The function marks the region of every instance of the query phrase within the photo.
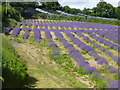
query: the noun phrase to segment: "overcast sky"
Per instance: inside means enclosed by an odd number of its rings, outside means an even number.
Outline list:
[[[85,8],[83,7],[90,8],[96,7],[96,5],[101,1],[99,0],[58,0],[58,1],[62,6],[66,6],[67,5],[72,8],[77,8],[82,10],[83,9]],[[118,3],[120,0],[103,0],[106,1],[106,2],[111,4],[115,7],[119,6],[118,5]],[[119,4],[120,4],[120,3],[119,2]]]

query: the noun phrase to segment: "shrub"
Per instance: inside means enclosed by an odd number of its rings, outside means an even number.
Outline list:
[[[2,49],[2,73],[4,80],[3,84],[3,88],[13,88],[24,87],[25,84],[28,76],[26,70],[27,72],[27,69],[26,64],[22,61],[20,60],[18,55],[15,51],[11,44],[7,39],[3,38]]]

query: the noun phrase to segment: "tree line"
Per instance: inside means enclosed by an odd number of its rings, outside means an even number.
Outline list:
[[[42,6],[40,6],[38,7],[46,10],[59,10],[63,11],[67,13],[74,14],[78,14],[78,13],[92,16],[96,16],[110,18],[120,19],[120,6],[116,7],[113,7],[110,3],[104,2],[99,2],[96,7],[91,8],[93,9],[87,8],[85,8],[82,10],[74,8],[69,8],[71,7],[67,6],[62,7],[58,2],[45,2],[47,3],[43,3]]]

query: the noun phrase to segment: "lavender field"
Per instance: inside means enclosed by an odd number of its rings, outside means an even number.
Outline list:
[[[50,57],[46,59],[43,59],[43,63],[44,61],[48,64],[42,64],[48,66],[49,69],[49,63],[54,63],[53,67],[57,65],[58,65],[64,69],[63,71],[68,72],[64,77],[66,76],[67,77],[63,80],[62,74],[57,75],[62,78],[61,80],[68,84],[69,86],[67,87],[82,88],[118,88],[118,84],[120,77],[120,73],[118,70],[120,56],[119,58],[118,54],[118,50],[120,47],[120,45],[118,41],[118,26],[114,25],[95,23],[78,22],[72,21],[64,21],[46,20],[35,19],[31,19],[18,23],[18,24],[15,28],[11,27],[6,28],[4,34],[5,32],[6,37],[19,43],[23,43],[24,44],[28,43],[32,46],[37,45],[37,48],[41,47],[46,48],[45,51],[40,50],[42,51],[39,52],[44,53],[43,56],[46,55]],[[34,52],[30,52],[35,58]],[[42,62],[40,58],[41,57],[38,58],[39,62]],[[71,77],[68,77],[70,73]],[[24,50],[27,50],[27,46],[26,49]],[[63,86],[60,87],[64,87],[64,84]],[[59,70],[58,73],[60,72]],[[72,84],[69,83],[71,82]]]

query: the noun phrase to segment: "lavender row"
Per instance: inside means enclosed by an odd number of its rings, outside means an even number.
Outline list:
[[[33,29],[34,33],[34,40],[39,42],[41,38],[40,30],[37,28],[35,28]]]
[[[78,36],[83,37],[83,39],[88,41],[94,44],[95,47],[98,47],[102,50],[107,54],[111,56],[112,58],[110,59],[114,60],[119,66],[119,61],[120,57],[116,56],[114,56],[112,52],[108,50],[104,47],[103,47],[100,45],[94,42],[87,37],[83,35],[85,34],[80,33],[83,32],[95,32],[97,30],[79,30],[69,29],[69,32],[73,32],[77,34]],[[57,30],[60,31],[64,32],[64,29],[59,29],[61,30]],[[50,31],[55,31],[55,29],[51,29]]]
[[[21,28],[20,27],[17,27],[13,28],[13,31],[11,35],[14,36],[18,36],[19,32],[20,34]]]
[[[52,50],[52,54],[60,53],[60,49],[59,51],[58,46],[52,39],[52,36],[49,30],[47,29],[45,29],[45,34],[47,39],[49,43],[48,44],[49,48],[50,48],[54,49]]]
[[[67,39],[66,41],[65,39],[61,33],[59,31],[55,30],[55,33],[58,38],[59,41],[63,43],[64,47],[64,48],[68,49],[68,52],[72,58],[76,61],[78,66],[83,67],[84,71],[84,72],[88,72],[92,71],[93,72],[97,72],[96,68],[92,67],[90,67],[89,63],[85,60],[84,59],[79,51],[77,49],[76,50],[72,44],[68,43]]]
[[[68,31],[64,30],[64,31],[66,34],[71,40],[72,41],[79,47],[87,53],[95,58],[95,59],[98,63],[99,64],[105,64],[107,65],[103,68],[106,68],[109,72],[116,73],[120,73],[117,71],[119,70],[115,68],[111,66],[110,66],[106,60],[103,59],[105,58],[100,57],[93,48],[89,46],[82,42],[72,34]]]
[[[71,22],[67,23],[51,23],[53,24],[47,23],[42,23],[38,22],[40,23],[34,22],[33,24],[31,23],[21,23],[24,25],[28,25],[41,26],[49,26],[54,27],[52,26],[58,27],[58,26],[62,27],[66,27],[77,28],[88,28],[97,29],[95,28],[102,29],[100,28],[104,29],[101,27],[99,28],[97,27],[93,27],[94,25],[89,26],[89,24],[87,25],[88,24],[84,24],[84,25],[80,23],[81,24],[76,25],[78,24],[70,23]],[[107,28],[103,28],[105,29]],[[98,25],[97,24],[97,26],[98,26]]]
[[[79,48],[83,50],[87,53],[92,56],[96,59],[97,62],[98,60],[98,64],[104,64],[102,63],[107,64],[108,64],[107,61],[100,57],[92,47],[87,45],[83,42],[81,41],[68,31],[65,31],[64,29],[65,34],[69,37],[71,41],[75,43]]]
[[[4,31],[5,34],[9,34],[10,31],[14,29],[10,27],[7,27]]]
[[[90,38],[86,36],[79,31],[75,31],[74,34],[75,32],[78,36],[83,38],[83,40],[86,40],[90,42],[95,46],[93,47],[99,47],[99,49],[103,51],[110,56],[114,58],[111,59],[115,59],[114,60],[118,65],[118,61],[117,57],[114,57],[113,53],[105,48],[106,47],[103,47],[100,45],[91,40],[90,39]]]
[[[26,27],[21,29],[25,31],[25,32],[22,37],[26,39],[28,39],[29,35],[29,32],[33,29]]]
[[[109,80],[107,84],[106,83],[107,88],[118,88],[118,90],[119,90],[120,86],[120,80]]]
[[[100,29],[108,29],[117,30],[118,28],[118,26],[114,25],[103,24],[97,23],[88,23],[76,22],[72,22],[68,21],[70,22],[66,21],[42,21],[38,20],[40,21],[36,20],[30,20],[28,21],[23,21],[22,24],[25,25],[29,25],[30,23],[30,26],[33,22],[35,25],[41,25],[54,26],[68,27],[72,27],[75,28],[73,27],[78,28],[90,28],[97,29],[95,28]]]
[[[98,30],[94,32],[101,36],[105,38],[107,38],[112,41],[118,43],[118,30],[108,30],[110,31],[106,30],[108,31]]]
[[[102,37],[98,36],[92,32],[88,31],[90,32],[86,31],[89,35],[91,37],[97,41],[100,41],[98,42],[105,44],[103,45],[110,46],[108,47],[115,49],[113,50],[118,50],[119,46],[107,40]]]

